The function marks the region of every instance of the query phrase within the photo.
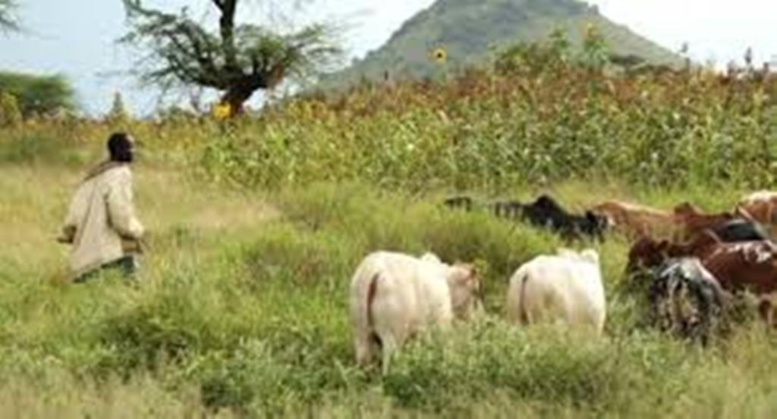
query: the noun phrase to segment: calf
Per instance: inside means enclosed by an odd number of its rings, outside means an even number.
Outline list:
[[[637,237],[645,235],[656,236],[672,236],[677,228],[677,224],[673,213],[635,204],[616,201],[606,201],[591,208],[592,212],[608,218],[610,225],[615,229],[631,237]]]
[[[507,297],[507,316],[510,321],[517,324],[529,324],[545,320],[556,320],[574,326],[588,327],[598,335],[602,333],[606,315],[605,297],[600,270],[598,252],[589,248],[579,253],[574,251],[560,249],[556,255],[547,255],[539,256],[521,266],[510,279]]]
[[[350,309],[357,363],[361,365],[369,364],[378,350],[382,348],[383,372],[387,373],[392,353],[415,335],[427,329],[436,327],[446,329],[454,318],[468,320],[479,306],[480,281],[473,266],[458,263],[451,266],[442,262],[434,254],[427,254],[419,258],[399,253],[380,251],[367,255],[357,268],[351,280]]]
[[[506,208],[513,217],[519,212],[521,218],[536,226],[549,228],[553,231],[567,237],[577,237],[584,236],[602,238],[604,232],[608,226],[608,221],[606,217],[597,215],[587,210],[582,216],[569,213],[563,208],[551,197],[547,195],[541,195],[536,201],[530,204],[522,204],[516,201],[509,201],[496,204],[497,214],[500,208]]]

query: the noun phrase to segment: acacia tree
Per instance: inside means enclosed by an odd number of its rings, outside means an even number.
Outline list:
[[[140,77],[143,82],[159,85],[166,89],[178,86],[197,86],[215,89],[222,92],[221,104],[228,105],[232,115],[242,112],[244,103],[258,90],[272,89],[285,79],[304,77],[324,68],[341,55],[341,49],[334,41],[332,28],[324,24],[313,24],[291,33],[280,33],[262,25],[236,23],[239,0],[209,0],[211,7],[215,7],[218,14],[218,30],[209,30],[203,23],[191,19],[185,9],[176,14],[148,8],[143,5],[141,0],[123,0],[131,29],[120,41],[138,46],[149,53],[141,59]]]
[[[0,31],[17,30],[19,29],[18,22],[15,13],[17,7],[17,3],[13,0],[0,0]]]

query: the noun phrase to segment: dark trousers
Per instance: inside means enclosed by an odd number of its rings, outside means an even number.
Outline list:
[[[114,271],[119,273],[126,278],[133,278],[137,270],[137,265],[135,256],[129,255],[115,261],[108,263],[93,271],[84,274],[74,280],[75,283],[84,283],[103,273]]]

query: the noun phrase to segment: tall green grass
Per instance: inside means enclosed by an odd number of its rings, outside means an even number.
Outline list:
[[[615,236],[603,243],[565,244],[548,232],[497,219],[485,212],[463,213],[444,209],[436,198],[381,191],[363,183],[338,184],[322,183],[248,199],[270,203],[280,215],[275,218],[240,216],[221,228],[210,224],[209,208],[229,208],[242,215],[246,197],[236,193],[203,191],[202,184],[181,182],[175,197],[157,186],[171,183],[169,177],[139,177],[141,202],[177,202],[178,208],[148,205],[145,215],[155,226],[151,252],[136,283],[110,276],[79,286],[51,284],[49,278],[63,260],[50,253],[36,265],[0,265],[0,344],[0,395],[3,415],[45,416],[56,410],[67,416],[124,414],[163,417],[201,414],[249,417],[284,416],[503,416],[510,411],[532,416],[761,416],[774,414],[775,379],[768,372],[777,359],[771,337],[756,324],[737,329],[731,338],[703,349],[642,327],[640,298],[622,288],[626,243]],[[488,317],[472,324],[458,324],[453,334],[418,339],[401,352],[387,377],[355,367],[346,305],[350,278],[361,257],[378,248],[410,252],[434,251],[446,260],[477,260],[483,268]],[[599,340],[551,327],[519,329],[502,321],[508,277],[522,262],[560,246],[593,246],[601,252],[609,306],[605,337]],[[597,189],[571,184],[557,187],[569,203],[597,198]],[[55,217],[41,225],[25,221],[33,238],[57,222]],[[3,257],[15,257],[15,249],[5,248]],[[30,204],[3,202],[20,210]]]

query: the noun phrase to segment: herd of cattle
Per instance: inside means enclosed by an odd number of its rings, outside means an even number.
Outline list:
[[[660,328],[706,342],[730,311],[739,295],[754,297],[761,317],[770,325],[774,324],[774,312],[777,301],[777,245],[770,239],[777,228],[777,193],[762,191],[743,197],[730,212],[708,214],[689,203],[682,203],[669,212],[630,203],[608,201],[592,207],[581,214],[570,213],[551,197],[544,194],[531,204],[514,201],[496,202],[488,206],[494,215],[522,221],[551,230],[568,239],[588,238],[603,240],[609,231],[619,232],[632,240],[626,270],[630,283],[647,292],[653,323]],[[357,268],[351,283],[350,306],[357,362],[366,366],[381,351],[384,372],[388,367],[391,354],[413,336],[430,327],[447,328],[454,319],[466,320],[483,311],[480,279],[474,266],[464,263],[446,264],[431,252],[418,257],[400,253],[381,251],[368,255]],[[555,255],[541,255],[520,266],[511,277],[507,293],[507,318],[514,324],[528,324],[544,321],[558,321],[601,334],[605,323],[606,303],[598,253],[592,249],[579,250],[559,249]],[[462,196],[445,200],[447,207],[471,211],[477,206],[472,197]]]

